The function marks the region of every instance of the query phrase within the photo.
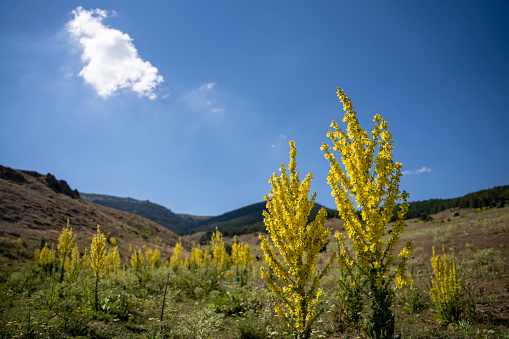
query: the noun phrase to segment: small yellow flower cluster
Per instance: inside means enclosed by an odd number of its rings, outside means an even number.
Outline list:
[[[70,226],[69,218],[67,221],[67,225],[63,227],[59,237],[58,242],[57,248],[59,252],[60,267],[61,273],[60,278],[61,282],[63,279],[64,270],[65,266],[69,266],[69,261],[68,254],[70,254],[75,245],[77,235],[73,235],[72,229]]]
[[[456,266],[454,254],[446,254],[443,246],[442,249],[443,255],[438,257],[435,253],[435,249],[433,246],[433,256],[431,259],[434,275],[432,278],[432,285],[430,291],[430,297],[433,303],[436,305],[439,319],[442,323],[447,324],[458,320],[461,313],[461,304],[462,298],[461,285]]]
[[[39,262],[43,268],[44,267],[47,266],[55,260],[55,249],[53,248],[49,249],[46,243],[41,251],[40,250],[39,257]]]
[[[97,229],[97,233],[92,240],[90,256],[90,265],[92,268],[96,277],[96,278],[100,278],[103,274],[106,269],[107,263],[106,256],[107,258],[106,247],[106,239],[104,235],[100,231],[100,226],[98,225]]]
[[[78,278],[76,276],[84,266],[84,264],[86,257],[86,250],[84,255],[81,259],[79,249],[77,245],[76,245],[72,248],[71,252],[71,256],[70,260],[66,258],[65,265],[65,270],[69,277],[74,277]]]
[[[180,237],[179,240],[175,246],[173,253],[170,259],[170,266],[174,269],[176,269],[184,264],[184,261],[182,257],[182,252],[183,248]]]
[[[192,249],[191,250],[191,255],[190,264],[195,266],[197,267],[201,267],[205,266],[209,261],[210,263],[210,254],[209,252],[205,252],[198,246],[200,245],[193,245]]]
[[[314,270],[319,252],[326,243],[330,231],[323,226],[326,220],[326,212],[324,208],[320,210],[314,221],[308,224],[308,219],[316,197],[316,192],[309,198],[312,173],[308,174],[301,183],[297,170],[296,157],[297,153],[294,141],[290,141],[290,161],[288,166],[289,176],[283,163],[280,169],[281,175],[273,174],[270,179],[272,190],[265,198],[268,211],[263,212],[266,228],[270,235],[272,242],[282,255],[283,262],[277,258],[273,248],[269,243],[268,239],[260,235],[261,245],[264,252],[265,261],[279,279],[280,283],[272,280],[271,275],[261,267],[261,273],[276,298],[275,309],[278,315],[287,320],[289,326],[295,330],[299,338],[307,338],[311,333],[311,325],[314,318],[315,309],[321,298],[323,291],[318,289],[319,281],[329,271],[334,259],[334,254],[329,260],[324,269],[319,273]]]
[[[107,255],[106,259],[107,265],[106,270],[108,273],[113,272],[117,272],[120,270],[120,266],[121,262],[120,257],[118,250],[118,246],[114,246],[114,247],[109,249]],[[111,239],[109,240],[113,239],[115,238],[109,238]]]
[[[142,249],[138,248],[137,248],[132,251],[132,252],[130,260],[131,265],[136,271],[140,271],[143,267],[144,259],[144,257]]]
[[[234,236],[234,242],[232,246],[232,258],[233,264],[237,266],[246,267],[253,262],[253,257],[250,252],[250,246],[246,243],[238,243],[237,240],[236,236]]]
[[[213,257],[213,263],[218,271],[218,272],[222,272],[228,265],[228,254],[226,251],[224,244],[222,233],[216,229],[216,232],[213,233],[211,241],[211,250]]]
[[[147,259],[153,269],[157,267],[161,261],[161,256],[160,252],[157,248],[153,250],[152,249],[151,255],[147,255],[148,250],[146,253]]]

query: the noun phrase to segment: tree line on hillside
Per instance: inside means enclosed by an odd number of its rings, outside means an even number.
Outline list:
[[[416,218],[427,219],[430,215],[438,213],[448,209],[463,208],[481,208],[485,207],[494,208],[503,208],[509,199],[509,185],[505,185],[468,194],[462,197],[447,199],[432,199],[424,201],[418,201],[409,203],[409,209],[406,218],[409,219]],[[395,220],[397,216],[394,214],[393,219]]]
[[[205,231],[200,240],[201,243],[205,244],[217,228],[226,237],[230,237],[237,235],[259,232],[266,233],[266,228],[263,222],[262,210],[266,210],[266,202],[260,202],[225,214],[211,219],[208,223],[190,232],[193,233],[196,231]],[[313,220],[323,206],[319,204],[315,204],[308,218],[309,222]],[[332,209],[326,208],[327,219],[338,217],[338,212]]]

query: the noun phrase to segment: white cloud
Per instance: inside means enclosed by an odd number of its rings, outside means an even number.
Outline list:
[[[199,90],[206,90],[204,89],[208,90],[212,89],[216,84],[217,83],[210,83],[206,84],[200,87]]]
[[[283,145],[284,141],[288,140],[287,139],[286,135],[282,134],[281,133],[275,141],[275,143],[271,144],[270,147],[274,149],[274,148],[279,147]]]
[[[74,18],[68,22],[67,27],[72,36],[78,40],[83,50],[81,58],[83,62],[88,62],[79,73],[87,83],[91,84],[100,96],[105,98],[122,88],[128,88],[142,96],[146,96],[151,99],[157,98],[154,90],[157,85],[163,82],[163,77],[158,74],[158,69],[140,58],[130,36],[118,30],[105,26],[101,21],[108,16],[108,11],[97,9],[88,11],[80,7],[72,11]]]
[[[420,174],[428,172],[431,172],[431,169],[424,166],[423,167],[417,170],[410,170],[402,171],[402,174],[405,175]]]
[[[211,91],[216,85],[216,83],[208,83],[201,86],[197,89],[191,90],[183,97],[185,101],[194,112],[207,114],[210,117],[215,119],[221,117],[223,117],[226,110],[225,108],[217,105],[215,91]]]

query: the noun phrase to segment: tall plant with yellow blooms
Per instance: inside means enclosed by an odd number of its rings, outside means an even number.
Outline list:
[[[332,121],[331,126],[334,130],[327,133],[333,144],[332,148],[324,143],[321,148],[330,164],[328,181],[347,235],[353,242],[354,255],[351,255],[345,243],[345,236],[338,232],[336,236],[338,243],[339,267],[347,274],[353,274],[354,266],[367,280],[371,312],[367,325],[368,335],[375,338],[391,338],[394,334],[394,317],[391,310],[394,294],[390,286],[394,280],[398,288],[405,284],[404,275],[407,260],[411,255],[412,245],[409,241],[399,253],[400,262],[394,272],[390,270],[397,258],[393,253],[405,226],[404,217],[408,210],[407,198],[408,194],[399,190],[399,184],[401,176],[401,163],[392,161],[393,144],[392,136],[388,130],[388,123],[378,115],[374,116],[375,127],[370,135],[361,127],[351,101],[339,87],[337,93],[345,112],[343,122],[347,123],[346,131],[341,130],[336,122]],[[388,226],[398,202],[403,202],[400,206],[397,220],[389,233]],[[341,157],[344,170],[332,152],[337,151]],[[355,207],[350,196],[357,202]],[[360,218],[356,210],[360,208]]]
[[[62,283],[64,276],[65,266],[69,259],[68,256],[71,252],[72,249],[75,245],[77,235],[73,235],[72,228],[70,227],[69,218],[67,221],[67,225],[63,227],[59,237],[58,242],[57,248],[59,252],[60,266],[60,277],[59,279]]]
[[[181,238],[179,238],[179,240],[176,244],[172,255],[170,259],[170,265],[175,271],[179,269],[178,268],[184,264],[184,259],[183,261],[182,255],[183,247],[181,242]]]
[[[275,312],[286,320],[296,339],[309,338],[312,332],[312,324],[320,314],[315,309],[320,302],[323,292],[319,287],[320,279],[327,274],[334,260],[333,254],[322,271],[315,271],[316,262],[320,251],[326,243],[330,231],[323,226],[326,220],[326,210],[322,207],[312,223],[307,222],[316,197],[316,192],[309,198],[312,173],[308,174],[301,183],[297,170],[296,157],[297,153],[294,141],[290,141],[290,161],[288,167],[290,173],[286,173],[286,168],[283,163],[280,169],[281,175],[273,174],[270,179],[272,191],[263,198],[267,201],[267,211],[263,212],[265,226],[270,235],[272,242],[282,256],[282,262],[278,259],[268,239],[260,235],[261,245],[264,252],[265,261],[277,277],[277,281],[262,267],[261,272],[275,298]]]
[[[144,257],[142,249],[137,248],[132,252],[130,260],[131,264],[131,265],[137,272],[142,270],[144,261]]]
[[[211,250],[213,257],[213,263],[219,274],[221,274],[227,268],[228,264],[228,254],[225,248],[223,237],[222,233],[216,228],[216,232],[212,233],[211,244]]]
[[[100,231],[100,225],[97,228],[97,233],[92,240],[90,255],[90,266],[92,267],[96,279],[95,284],[94,294],[95,298],[95,307],[97,311],[99,307],[98,294],[98,285],[100,279],[104,273],[107,267],[106,239],[104,235]]]
[[[455,322],[459,320],[462,312],[462,306],[463,296],[461,290],[461,284],[457,270],[455,257],[453,252],[446,254],[443,246],[442,249],[442,256],[436,256],[434,246],[431,261],[434,274],[431,281],[430,295],[431,301],[435,304],[438,320],[445,325]]]
[[[247,243],[238,243],[236,236],[234,236],[234,241],[232,247],[232,251],[231,255],[233,264],[236,266],[236,278],[242,287],[247,284],[248,271],[248,267],[253,261],[253,257],[250,251],[250,247]]]
[[[191,254],[190,265],[194,267],[202,267],[206,264],[204,256],[204,251],[198,246],[200,245],[193,244],[193,246],[191,250]]]

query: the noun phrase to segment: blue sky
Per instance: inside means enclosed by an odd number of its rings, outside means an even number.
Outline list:
[[[283,163],[288,164],[289,140],[295,140],[298,152],[297,162],[302,179],[311,170],[318,203],[334,208],[326,178],[329,166],[320,149],[332,120],[341,121],[344,113],[335,91],[339,86],[351,97],[362,126],[371,131],[373,115],[379,114],[388,121],[395,145],[394,159],[402,163],[405,172],[400,187],[410,192],[410,201],[457,197],[478,190],[509,184],[507,142],[509,135],[509,3],[505,1],[220,1],[0,1],[0,165],[52,174],[82,192],[147,199],[177,212],[198,215],[217,215],[261,200],[270,190],[269,177]]]

